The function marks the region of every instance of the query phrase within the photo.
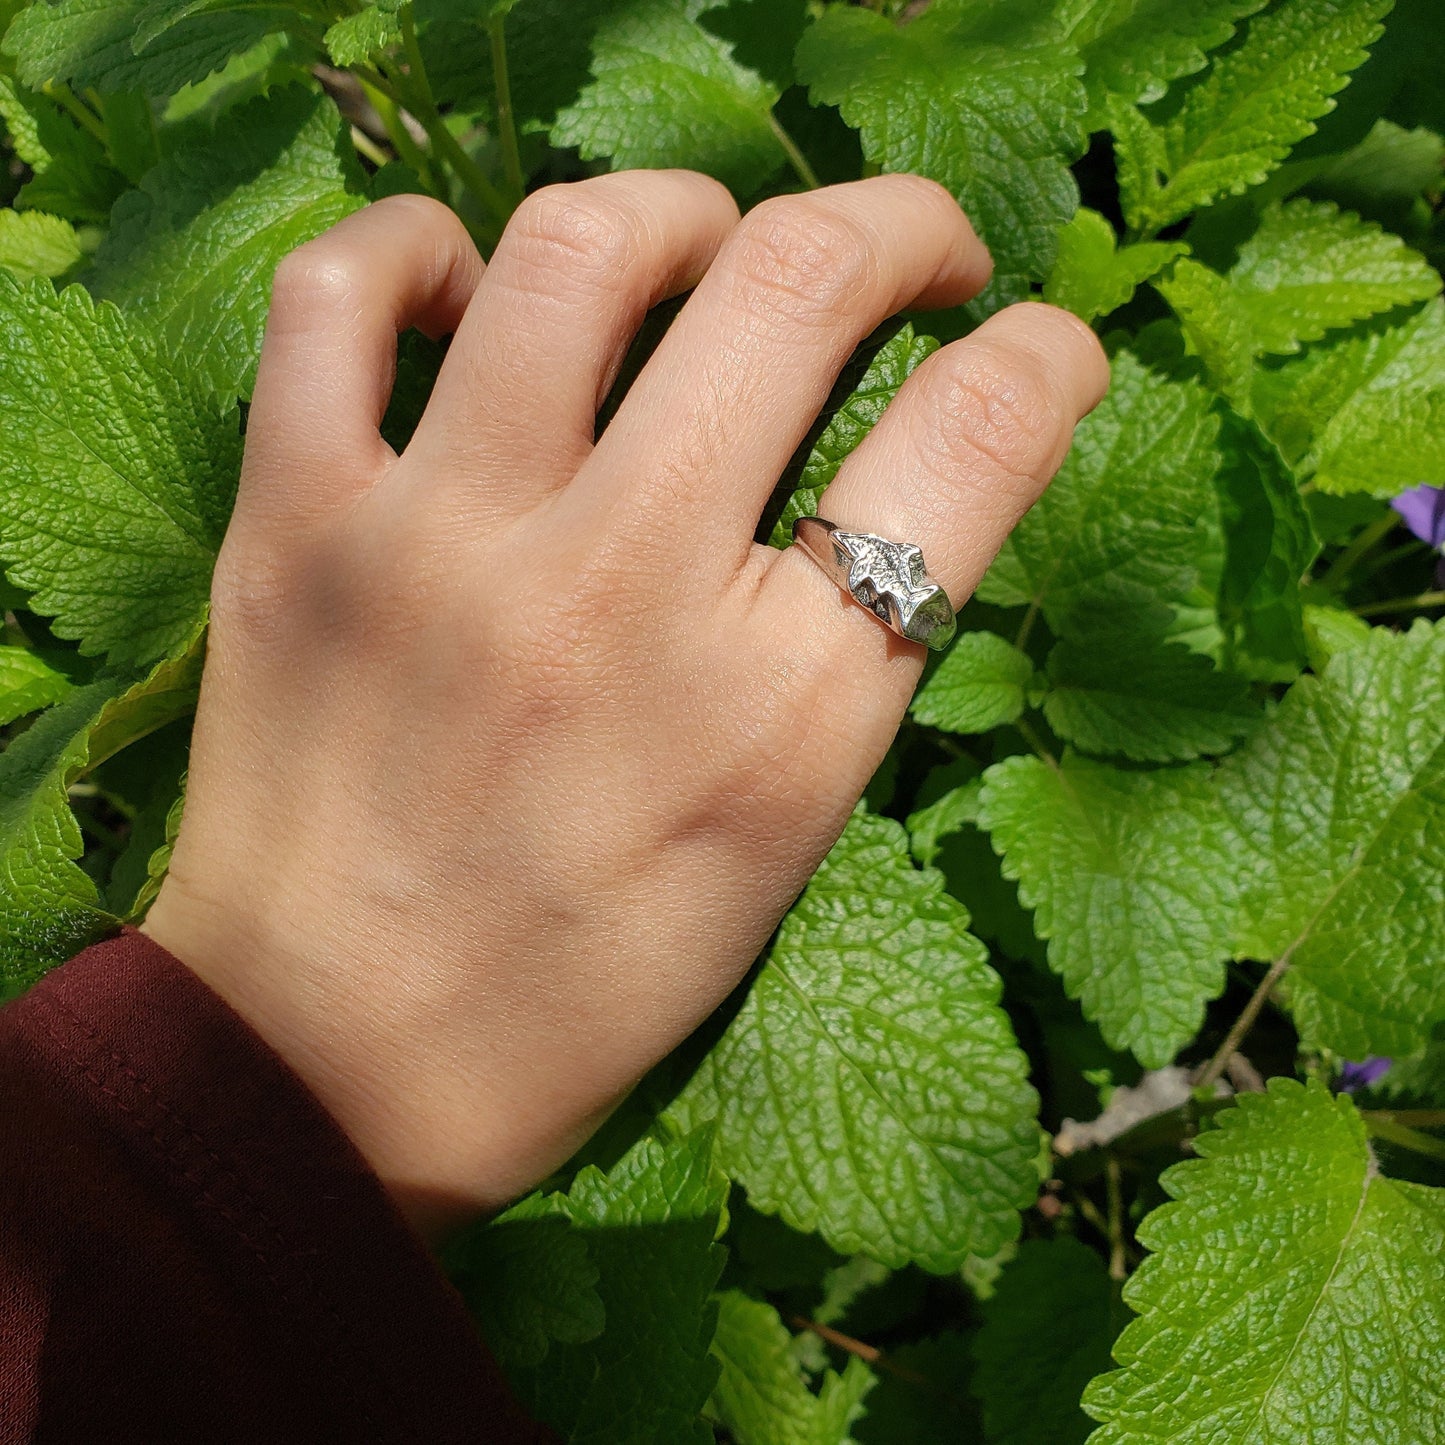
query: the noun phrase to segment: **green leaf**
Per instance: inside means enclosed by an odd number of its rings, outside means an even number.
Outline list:
[[[1288,962],[1282,986],[1306,1046],[1325,1046],[1348,1058],[1409,1053],[1423,1047],[1435,1022],[1445,1018],[1445,712],[1445,628],[1420,622],[1406,635],[1374,628],[1366,644],[1335,654],[1321,677],[1304,676],[1290,691],[1270,722],[1218,770],[1218,790],[1230,823],[1242,890],[1235,942],[1240,956]]]
[[[0,266],[22,281],[62,276],[79,262],[82,254],[79,240],[72,225],[62,218],[37,211],[2,210],[0,214]]]
[[[1057,259],[1044,288],[1045,301],[1066,308],[1087,322],[1123,307],[1140,284],[1157,274],[1173,260],[1189,251],[1184,242],[1146,242],[1118,248],[1115,233],[1108,221],[1096,212],[1083,207],[1059,234]]]
[[[121,92],[93,99],[106,135],[107,148],[112,162],[131,184],[137,183],[159,159],[161,143],[153,103],[139,92]]]
[[[1056,644],[1047,661],[1049,688],[1042,708],[1053,732],[1083,751],[1149,762],[1181,761],[1228,752],[1257,722],[1259,713],[1241,679],[1215,669],[1209,659],[1176,644],[1143,647],[1122,645],[1105,633],[1093,645],[1066,641]]]
[[[1031,660],[1014,645],[992,633],[980,630],[960,635],[914,699],[910,710],[915,721],[955,733],[981,733],[1017,719],[1024,709],[1034,670]]]
[[[1041,971],[1046,969],[1046,944],[1037,936],[1033,916],[1020,902],[1016,883],[1003,875],[1001,862],[987,835],[976,825],[978,800],[973,803],[975,821],[950,828],[940,841],[932,864],[944,874],[947,891],[969,911],[972,931],[1006,959],[1035,963]]]
[[[751,194],[781,168],[786,157],[769,119],[779,91],[733,59],[728,43],[707,32],[674,0],[627,0],[602,22],[591,48],[593,81],[558,114],[550,132],[553,146],[575,146],[586,160],[609,158],[615,168],[685,166],[710,173],[742,195]]]
[[[859,1445],[919,1445],[923,1442],[969,1442],[983,1439],[976,1404],[966,1389],[970,1373],[969,1338],[958,1332],[951,1331],[888,1348],[887,1361],[897,1369],[883,1372],[868,1399],[866,1415],[854,1431]]]
[[[1225,639],[1222,657],[1230,669],[1253,680],[1291,682],[1303,664],[1306,649],[1299,582],[1318,555],[1319,544],[1296,482],[1277,451],[1254,424],[1228,412],[1222,417],[1219,485],[1225,540],[1225,560],[1220,579],[1218,612]]]
[[[1244,42],[1220,57],[1204,80],[1188,91],[1177,113],[1161,127],[1163,184],[1143,200],[1134,221],[1155,230],[1227,195],[1237,195],[1264,180],[1333,106],[1332,96],[1342,88],[1383,30],[1379,22],[1394,0],[1288,0],[1250,21]]]
[[[336,22],[325,32],[324,45],[333,63],[341,68],[370,63],[375,57],[398,45],[401,40],[401,25],[399,15],[393,10],[377,6],[369,6]]]
[[[1304,192],[1314,198],[1332,201],[1398,231],[1409,225],[1413,202],[1437,188],[1445,165],[1445,137],[1423,127],[1409,130],[1381,118],[1364,139],[1347,152],[1331,159],[1308,183]]]
[[[838,408],[813,447],[795,489],[771,533],[770,544],[779,548],[791,545],[791,525],[799,516],[815,516],[819,499],[845,460],[882,416],[885,408],[918,365],[940,345],[932,336],[916,336],[911,324],[906,324],[876,352],[858,386]]]
[[[825,1271],[821,1278],[821,1298],[812,1313],[813,1322],[835,1327],[867,1325],[872,1317],[888,1317],[890,1295],[895,1302],[901,1298],[920,1299],[927,1287],[917,1272],[893,1270],[864,1255],[856,1255],[842,1263]],[[817,1336],[808,1331],[806,1337],[795,1342],[800,1356]]]
[[[707,1130],[686,1139],[666,1145],[646,1136],[605,1175],[593,1166],[580,1171],[565,1199],[565,1211],[597,1268],[597,1291],[607,1326],[596,1338],[575,1343],[554,1339],[540,1367],[515,1369],[511,1380],[525,1406],[571,1445],[712,1445],[712,1432],[699,1419],[718,1375],[709,1353],[717,1316],[711,1297],[725,1254],[715,1243],[728,1186],[715,1169]]]
[[[199,15],[211,16],[232,9],[246,7],[231,0],[148,0],[138,14],[132,39],[132,51],[138,55],[153,42],[184,21]],[[272,6],[279,11],[281,6]]]
[[[87,771],[138,738],[193,710],[198,688],[202,648],[198,635],[181,655],[161,662],[143,679],[111,674],[71,692],[0,752],[0,878],[0,977],[29,982],[91,941],[117,928],[120,920],[103,910],[95,884],[77,865],[84,843],[68,802],[68,788]]]
[[[953,1269],[972,1254],[990,1254],[1016,1235],[1019,1210],[1036,1195],[1038,1134],[1024,1058],[998,1005],[1000,986],[961,906],[943,892],[941,874],[912,868],[900,824],[859,811],[782,924],[742,1007],[689,1086],[689,1102],[699,1116],[716,1115],[718,1160],[748,1191],[750,1202],[801,1230],[818,1232],[843,1254],[864,1253],[890,1266],[913,1262],[937,1273]]]
[[[1186,257],[1178,261],[1155,286],[1177,315],[1188,352],[1200,358],[1210,384],[1236,408],[1247,414],[1254,375],[1255,338],[1241,296],[1226,277]]]
[[[926,866],[934,863],[944,839],[976,822],[981,785],[979,765],[970,758],[962,758],[946,769],[936,769],[928,778],[930,786],[938,779],[962,775],[968,780],[947,789],[941,796],[910,814],[906,822],[911,852],[918,862]]]
[[[739,1445],[849,1445],[851,1424],[863,1413],[863,1402],[876,1380],[861,1358],[851,1358],[841,1376],[827,1369],[817,1394],[808,1387],[792,1349],[793,1339],[774,1308],[735,1289],[718,1296],[718,1322],[712,1350],[721,1370],[712,1398],[711,1411]]]
[[[0,725],[7,724],[30,713],[60,701],[72,691],[72,685],[68,678],[27,648],[18,646],[0,646]]]
[[[1368,492],[1381,497],[1391,497],[1423,480],[1445,482],[1445,304],[1436,299],[1403,320],[1385,317],[1337,341],[1312,348],[1299,360],[1260,378],[1254,393],[1254,407],[1270,435],[1303,476],[1311,477],[1316,487],[1328,493]]]
[[[527,0],[507,16],[506,31],[509,76],[515,116],[521,131],[547,130],[561,109],[573,102],[592,78],[590,70],[593,43],[600,27],[618,10],[620,0]],[[491,113],[495,104],[494,78],[488,63],[490,44],[478,8],[468,0],[417,0],[415,10],[421,46],[436,94],[474,112]],[[695,14],[700,5],[692,0],[688,13]]]
[[[3,52],[15,58],[21,79],[37,88],[52,80],[66,81],[77,87],[94,86],[102,92],[138,90],[152,96],[168,96],[187,84],[201,80],[268,33],[294,20],[296,13],[280,5],[221,5],[199,12],[194,0],[38,0],[19,14],[4,37]]]
[[[1143,233],[1159,229],[1149,225],[1150,210],[1158,201],[1162,176],[1168,164],[1163,133],[1136,106],[1111,97],[1106,103],[1105,112],[1108,128],[1113,134],[1117,177],[1121,210],[1128,225],[1134,232]]]
[[[24,90],[10,75],[0,72],[0,119],[4,120],[12,147],[17,158],[37,170],[52,159],[50,151],[41,138],[41,123],[42,107],[50,107],[50,114],[62,114],[47,98]],[[90,137],[98,152],[101,148],[97,139]]]
[[[144,829],[149,820],[144,812],[136,818],[126,850],[117,861],[108,889],[108,900],[113,910],[122,912],[126,922],[137,925],[144,919],[168,873],[184,810],[186,778],[184,771],[179,778],[180,790],[166,810],[160,829],[160,841],[146,854],[143,874],[138,877],[124,866],[131,857],[131,850],[146,840]]]
[[[798,42],[808,22],[808,0],[703,0],[700,20],[705,29],[729,43],[736,60],[764,77],[781,92],[794,84],[793,56]]]
[[[365,182],[334,106],[326,96],[290,88],[250,103],[224,116],[213,136],[166,159],[115,207],[111,232],[99,251],[89,285],[96,296],[117,302],[128,315],[144,321],[176,354],[183,355],[220,397],[247,396],[253,383],[273,273],[282,256],[362,206]]]
[[[1296,353],[1303,345],[1374,315],[1436,296],[1442,282],[1435,271],[1400,239],[1329,204],[1300,199],[1266,208],[1255,232],[1242,243],[1234,266],[1223,276],[1192,261],[1180,261],[1158,287],[1179,317],[1191,350],[1200,356],[1216,387],[1242,411],[1250,410],[1254,360],[1258,355]]]
[[[1112,1286],[1101,1256],[1066,1235],[1050,1240],[1025,1240],[1014,1260],[1005,1265],[994,1294],[983,1306],[983,1324],[975,1341],[975,1393],[981,1398],[989,1445],[1082,1445],[1093,1426],[1080,1410],[1079,1397],[1092,1378],[1111,1364],[1110,1347],[1123,1319],[1116,1320]]]
[[[1427,1049],[1417,1055],[1394,1060],[1390,1069],[1373,1088],[1372,1093],[1392,1102],[1435,1107],[1445,1106],[1445,1040],[1436,1039]]]
[[[31,608],[53,619],[56,635],[79,641],[83,653],[107,652],[112,662],[147,663],[185,641],[206,611],[212,567],[228,514],[242,450],[235,411],[221,417],[189,371],[163,363],[150,339],[130,326],[113,306],[95,304],[79,286],[57,295],[45,281],[21,285],[0,272],[0,406],[9,430],[0,468],[0,548],[12,581],[32,592]]]
[[[919,173],[941,182],[956,196],[994,256],[995,272],[988,294],[998,305],[1025,295],[1030,280],[1042,280],[1054,261],[1057,231],[1077,211],[1078,190],[1068,164],[1082,152],[1085,100],[1077,51],[1059,41],[1047,7],[1036,0],[939,0],[905,26],[862,8],[832,5],[804,35],[796,55],[798,71],[816,104],[835,105],[860,136],[866,158],[886,171]]]
[[[0,117],[4,120],[15,154],[33,173],[14,200],[17,207],[50,213],[75,222],[104,222],[116,198],[125,189],[126,181],[111,165],[99,138],[83,129],[50,98],[20,88],[11,77],[0,72]]]
[[[1018,881],[1020,900],[1033,910],[1036,933],[1048,941],[1048,963],[1112,1047],[1132,1051],[1145,1067],[1163,1067],[1199,1031],[1205,1003],[1223,989],[1235,893],[1226,826],[1220,814],[1207,767],[1202,764],[1151,772],[1125,771],[1067,753],[1057,767],[1031,757],[1011,757],[986,772],[978,817],[1003,860],[1004,875]]]
[[[1114,358],[1111,392],[1077,430],[1072,448],[1055,481],[1014,531],[977,591],[984,602],[1039,607],[1055,634],[1088,642],[1106,628],[1122,637],[1157,637],[1168,628],[1174,608],[1189,600],[1201,578],[1202,558],[1218,545],[1219,517],[1215,488],[1218,424],[1206,392],[1194,383],[1169,380],[1146,369],[1124,351]]]
[[[257,97],[290,84],[310,83],[316,53],[306,42],[284,33],[267,35],[248,49],[235,56],[215,73],[176,92],[165,104],[159,141],[164,155],[208,141],[220,116]]]
[[[1323,1085],[1273,1078],[1265,1095],[1246,1094],[1194,1143],[1201,1159],[1176,1165],[1161,1178],[1173,1200],[1149,1214],[1137,1234],[1153,1252],[1125,1287],[1125,1299],[1139,1314],[1114,1347],[1121,1368],[1096,1380],[1085,1395],[1085,1408],[1104,1423],[1092,1445],[1215,1445],[1223,1440],[1289,1442],[1419,1441],[1434,1438],[1445,1409],[1437,1354],[1445,1331],[1445,1192],[1380,1176],[1358,1115],[1347,1098],[1331,1098]]]
[[[1303,607],[1303,619],[1311,668],[1322,673],[1337,653],[1369,644],[1371,633],[1370,624],[1352,612],[1336,607],[1312,605]]]
[[[1159,100],[1172,80],[1195,73],[1209,63],[1207,54],[1233,37],[1238,22],[1262,8],[1269,0],[1060,0],[1060,22],[1069,41],[1080,49],[1086,66],[1085,78],[1091,101],[1097,105],[1106,94],[1134,102]]]
[[[577,1346],[597,1339],[606,1324],[605,1311],[596,1287],[600,1275],[583,1233],[574,1226],[564,1195],[533,1193],[485,1225],[476,1226],[449,1243],[443,1262],[451,1279],[473,1311],[495,1356],[509,1374],[542,1365],[554,1341]]]
[[[1255,352],[1291,353],[1302,344],[1375,314],[1432,297],[1440,291],[1440,278],[1419,254],[1407,248],[1400,239],[1331,205],[1301,198],[1266,210],[1258,230],[1244,243],[1229,275],[1247,315]]]

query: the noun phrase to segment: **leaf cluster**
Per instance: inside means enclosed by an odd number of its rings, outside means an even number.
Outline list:
[[[487,250],[528,187],[613,166],[692,166],[726,181],[742,202],[888,170],[926,173],[955,194],[994,253],[994,280],[967,308],[903,320],[855,358],[759,533],[779,547],[927,354],[1011,301],[1039,295],[1095,325],[1112,357],[1113,387],[962,613],[960,640],[926,675],[886,764],[735,1000],[652,1076],[549,1187],[455,1242],[447,1262],[521,1397],[566,1440],[594,1445],[841,1445],[909,1441],[1425,1441],[1439,1434],[1445,1289],[1445,629],[1433,543],[1411,538],[1389,502],[1418,484],[1445,485],[1445,304],[1441,298],[1445,11],[1432,0],[392,0],[0,0],[0,413],[1,997],[147,909],[178,829],[212,569],[234,492],[271,273],[283,254],[375,197],[425,192],[452,205]],[[385,435],[404,447],[436,375],[441,349],[406,337]],[[1395,1060],[1375,1092],[1351,1098],[1345,1062]]]

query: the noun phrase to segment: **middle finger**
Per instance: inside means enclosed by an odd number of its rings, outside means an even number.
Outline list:
[[[684,506],[707,521],[692,533],[689,565],[714,567],[731,576],[747,561],[759,515],[778,478],[826,400],[839,371],[857,344],[887,317],[909,304],[952,305],[978,293],[991,271],[989,255],[952,197],[933,181],[895,174],[762,203],[743,219],[637,379],[561,506],[582,509],[580,525],[655,538],[664,509]]]

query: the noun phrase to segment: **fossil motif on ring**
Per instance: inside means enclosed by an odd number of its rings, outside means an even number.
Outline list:
[[[845,532],[820,517],[800,517],[793,524],[793,538],[843,590],[897,634],[938,651],[946,647],[956,633],[954,610],[944,590],[928,576],[920,548],[913,544],[892,542],[873,534]]]

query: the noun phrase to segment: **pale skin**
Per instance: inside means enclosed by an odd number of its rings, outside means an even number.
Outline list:
[[[170,873],[143,927],[226,999],[297,1071],[354,1141],[424,1239],[511,1201],[570,1157],[634,1084],[733,990],[838,834],[896,731],[926,656],[839,592],[800,548],[780,553],[752,541],[764,504],[854,346],[901,307],[958,304],[986,284],[989,255],[945,190],[914,176],[881,177],[766,202],[742,219],[725,189],[699,174],[624,172],[536,192],[517,212],[488,267],[449,210],[417,196],[381,200],[290,255],[277,272],[235,513],[220,556],[184,820]],[[932,574],[961,606],[1012,527],[1059,467],[1076,422],[1103,396],[1109,368],[1092,332],[1065,312],[1034,303],[1009,308],[920,366],[824,495],[819,512],[841,526],[920,544]],[[379,436],[400,331],[456,335],[420,428],[400,458]],[[595,415],[648,307],[696,287],[602,436]]]

